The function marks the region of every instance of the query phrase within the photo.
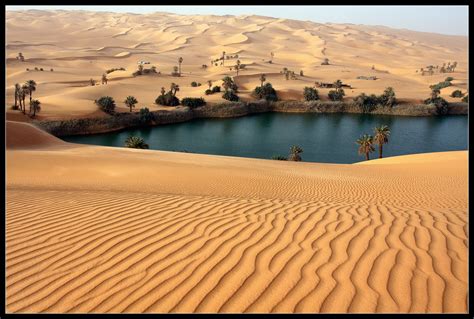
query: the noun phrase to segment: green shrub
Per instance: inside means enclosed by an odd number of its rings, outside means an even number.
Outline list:
[[[450,96],[454,98],[460,98],[464,96],[464,92],[463,94],[461,90],[456,90],[452,92]]]
[[[342,101],[345,94],[343,89],[338,89],[340,90],[333,90],[329,91],[328,96],[332,101]]]
[[[468,103],[468,95],[467,95],[463,97],[462,102]]]
[[[155,101],[156,104],[166,106],[176,106],[180,104],[180,102],[178,98],[174,96],[171,92],[167,92],[166,94],[158,96]]]
[[[208,95],[212,95],[213,93],[214,92],[210,89],[206,89],[205,94]]]
[[[270,158],[273,160],[276,160],[287,161],[287,157],[279,155],[274,155]]]
[[[379,100],[377,96],[373,94],[369,96],[367,96],[364,92],[353,99],[356,105],[361,109],[363,113],[369,113],[376,109],[377,103],[378,105]]]
[[[239,98],[235,93],[233,90],[228,90],[230,91],[226,91],[223,95],[222,98],[223,98],[230,101],[238,101],[239,99]]]
[[[392,87],[387,87],[384,91],[384,92],[379,98],[378,104],[379,103],[384,106],[394,107],[393,106],[398,103],[397,102],[396,98],[395,93]]]
[[[443,81],[448,82],[450,82],[454,80],[454,78],[452,77],[448,77]]]
[[[277,101],[278,99],[277,94],[275,90],[272,86],[272,84],[267,82],[267,83],[262,86],[257,86],[254,90],[254,96],[255,96],[260,99],[264,99],[268,101]]]
[[[101,110],[106,113],[110,114],[114,113],[116,105],[114,100],[112,97],[108,96],[104,96],[95,101],[95,104],[98,105]]]
[[[445,115],[448,113],[449,109],[449,105],[447,101],[441,97],[438,97],[434,98],[429,98],[424,101],[425,104],[434,104],[436,108],[436,111],[437,115]]]
[[[181,104],[184,106],[188,106],[189,107],[194,108],[198,107],[203,106],[206,104],[205,100],[202,98],[192,98],[186,97],[181,100]]]
[[[441,90],[443,88],[448,87],[452,85],[450,81],[446,81],[442,82],[437,83],[439,84],[431,85],[430,87],[433,91],[434,89]]]
[[[193,81],[192,83],[191,81],[191,86],[194,87],[198,87],[199,86],[197,82]]]
[[[146,108],[141,108],[139,114],[139,119],[140,123],[145,124],[147,124],[154,120],[154,118],[153,113],[150,112],[148,108],[144,107]]]
[[[219,86],[215,86],[212,88],[212,92],[215,93],[221,92],[221,87]]]
[[[304,90],[303,94],[304,98],[306,101],[310,101],[319,100],[319,96],[318,92],[315,88],[311,87],[305,87]]]
[[[145,143],[144,139],[140,137],[134,136],[129,136],[125,141],[125,146],[129,148],[145,149],[149,149],[149,145]]]

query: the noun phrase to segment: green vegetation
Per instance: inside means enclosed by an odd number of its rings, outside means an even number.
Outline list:
[[[116,105],[114,100],[112,97],[108,96],[104,96],[93,102],[97,105],[98,105],[99,109],[106,113],[111,114],[113,114],[115,110]]]
[[[463,97],[462,102],[468,103],[468,95],[467,95]]]
[[[172,92],[170,91],[169,91],[165,94],[163,94],[157,97],[155,101],[156,104],[166,106],[176,106],[180,104],[180,102],[178,98],[174,96]]]
[[[448,113],[449,109],[449,105],[447,101],[441,97],[439,97],[440,91],[439,89],[434,88],[432,90],[430,98],[427,99],[423,102],[426,104],[431,104],[435,105],[437,115],[445,115]]]
[[[149,145],[145,143],[144,139],[140,137],[134,136],[130,136],[126,139],[125,144],[125,146],[129,148],[145,149],[149,149]]]
[[[379,158],[382,158],[383,149],[383,145],[388,143],[388,139],[390,135],[391,131],[387,125],[381,125],[374,128],[374,142],[378,144],[379,148]]]
[[[154,116],[153,115],[149,110],[149,109],[145,107],[146,108],[141,108],[139,112],[139,122],[142,124],[148,124],[154,120]]]
[[[452,77],[448,77],[442,82],[437,83],[439,84],[432,85],[429,87],[433,90],[434,89],[441,90],[443,88],[451,86],[452,85],[451,81],[454,79]]]
[[[227,76],[223,78],[223,86],[225,90],[225,92],[222,97],[227,100],[232,101],[237,101],[240,99],[239,98],[236,94],[238,88],[233,79],[228,76]]]
[[[195,108],[197,107],[204,106],[206,103],[204,99],[202,98],[192,98],[186,97],[181,100],[181,104],[184,106],[187,106],[191,108]]]
[[[461,90],[456,90],[452,92],[450,96],[454,98],[460,98],[464,96],[464,92],[463,94]]]
[[[310,101],[319,100],[319,95],[317,89],[316,89],[312,87],[305,87],[304,90],[303,94],[304,98],[306,101]]]
[[[194,81],[192,83],[191,81],[191,86],[194,87],[202,86],[200,85],[202,84]]]
[[[303,150],[301,147],[297,146],[292,146],[290,149],[290,153],[288,159],[290,161],[301,161],[302,159],[300,155],[302,152],[303,154]]]
[[[125,71],[126,69],[122,67],[118,68],[114,68],[106,70],[106,74],[109,74],[115,71]]]
[[[380,104],[384,106],[392,107],[397,104],[396,96],[394,91],[392,87],[387,87],[379,98],[379,104]]]
[[[30,101],[30,109],[34,111],[33,112],[32,117],[34,118],[35,117],[37,112],[40,112],[41,108],[41,102],[39,100],[35,99]]]
[[[273,160],[276,160],[287,161],[287,157],[279,155],[274,155],[270,158]]]
[[[237,96],[233,90],[228,90],[230,91],[225,91],[225,92],[222,97],[223,98],[230,101],[239,101],[239,97]]]
[[[334,87],[337,89],[329,91],[328,96],[332,101],[342,101],[345,94],[344,90],[342,88],[342,81],[340,80],[338,80],[334,82]]]
[[[376,109],[377,105],[379,102],[379,100],[377,96],[373,94],[369,96],[364,93],[362,93],[353,99],[356,105],[360,108],[363,113],[369,113]]]
[[[268,101],[277,101],[278,99],[277,94],[271,83],[267,83],[264,85],[255,87],[254,92],[254,96],[258,98],[259,99],[264,99]]]
[[[375,151],[375,149],[373,146],[373,137],[370,135],[365,134],[358,139],[357,139],[356,143],[359,145],[358,152],[360,155],[365,154],[366,158],[366,160],[370,160],[369,155],[370,153]]]

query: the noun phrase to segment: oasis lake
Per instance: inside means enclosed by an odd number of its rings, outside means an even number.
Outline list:
[[[354,142],[363,134],[374,134],[374,127],[383,124],[388,125],[391,131],[389,143],[384,145],[383,152],[384,157],[418,153],[463,150],[467,150],[468,116],[420,117],[386,116],[380,115],[351,114],[264,113],[237,118],[213,119],[198,119],[188,122],[135,129],[130,129],[102,134],[62,137],[65,141],[76,143],[109,146],[123,147],[127,136],[141,136],[150,147],[149,149],[269,159],[274,155],[288,156],[291,145],[299,145],[304,151],[301,155],[304,162],[347,163],[353,163],[365,160],[364,156],[358,154],[358,145]],[[371,160],[378,157],[378,150],[376,145],[376,151],[370,155]]]

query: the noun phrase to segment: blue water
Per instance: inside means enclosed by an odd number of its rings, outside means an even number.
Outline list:
[[[422,117],[412,117],[354,114],[307,114],[265,113],[238,118],[216,119],[200,119],[183,123],[128,130],[103,134],[65,137],[64,140],[75,143],[122,147],[126,138],[131,135],[143,137],[152,150],[183,151],[199,153],[270,159],[273,155],[287,156],[291,145],[298,145],[305,151],[301,154],[303,161],[335,163],[354,163],[365,159],[364,155],[358,155],[358,145],[354,142],[362,134],[373,134],[373,127],[384,123],[390,127],[391,133],[388,144],[384,145],[384,157],[417,153],[462,150],[467,150],[468,116]],[[378,157],[378,150],[370,155],[370,159]]]

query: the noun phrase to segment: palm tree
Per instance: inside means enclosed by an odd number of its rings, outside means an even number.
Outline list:
[[[223,81],[223,85],[222,85],[227,92],[231,87],[232,89],[233,83],[233,81],[231,77],[227,76],[225,77],[224,77],[222,81]]]
[[[387,125],[381,125],[379,126],[374,128],[374,134],[375,132],[374,139],[375,143],[377,143],[379,147],[379,158],[382,158],[383,148],[383,144],[384,144],[388,143],[388,139],[390,135],[391,131]]]
[[[179,71],[178,72],[181,77],[181,65],[183,61],[183,58],[181,57],[180,56],[178,60],[179,66]]]
[[[107,77],[105,73],[102,75],[102,84],[105,84],[103,83],[107,84]]]
[[[212,80],[208,80],[208,82],[207,82],[209,87],[209,91],[211,89],[212,85]]]
[[[238,76],[239,71],[241,63],[240,59],[239,61],[238,59],[236,62],[235,70],[236,68],[237,76]]]
[[[20,88],[21,88],[19,83],[16,83],[15,86],[15,93],[14,91],[15,97],[15,108],[19,107],[18,106],[18,100],[20,96],[19,94],[20,92]],[[21,101],[20,103],[20,111],[21,109]]]
[[[139,64],[138,67],[138,71],[141,76],[143,73],[144,68],[142,64]]]
[[[30,114],[31,112],[31,106],[32,96],[32,92],[36,90],[36,85],[37,85],[35,81],[33,80],[29,80],[25,82],[26,86],[27,86],[30,98]]]
[[[130,112],[132,112],[132,108],[136,107],[135,106],[138,102],[135,97],[131,96],[127,96],[124,102],[130,109]]]
[[[361,154],[365,154],[366,156],[366,160],[369,160],[369,153],[375,151],[374,147],[373,146],[373,137],[370,135],[365,134],[359,138],[356,142],[359,146],[358,153]]]
[[[36,112],[40,112],[41,108],[41,104],[39,100],[35,99],[30,101],[30,109],[33,109],[33,113],[32,117],[34,118],[36,114]]]
[[[266,80],[266,75],[265,74],[261,74],[260,78],[261,86],[262,88],[263,86],[263,84]]]
[[[290,149],[290,154],[288,158],[289,161],[300,161],[302,160],[300,155],[303,151],[303,149],[298,146],[292,146]]]
[[[165,88],[163,86],[161,89],[161,95],[164,96],[166,92]]]
[[[224,50],[222,53],[222,59],[223,63],[222,61],[223,64],[222,64],[224,67],[225,60],[225,56],[226,52]]]
[[[21,93],[20,91],[22,102],[23,100],[23,114],[26,114],[26,107],[25,100],[27,93],[28,95],[29,89],[27,84],[23,84],[21,88]]]
[[[170,88],[171,94],[174,96],[176,96],[176,92],[180,90],[179,87],[179,85],[174,83],[171,83]]]
[[[149,145],[145,143],[144,139],[140,137],[134,136],[130,136],[126,139],[125,144],[125,146],[129,148],[145,149],[149,149]]]
[[[433,90],[432,88],[431,95],[431,99],[434,100],[437,98],[438,98],[439,93],[440,95],[440,90],[436,88],[434,88]]]

